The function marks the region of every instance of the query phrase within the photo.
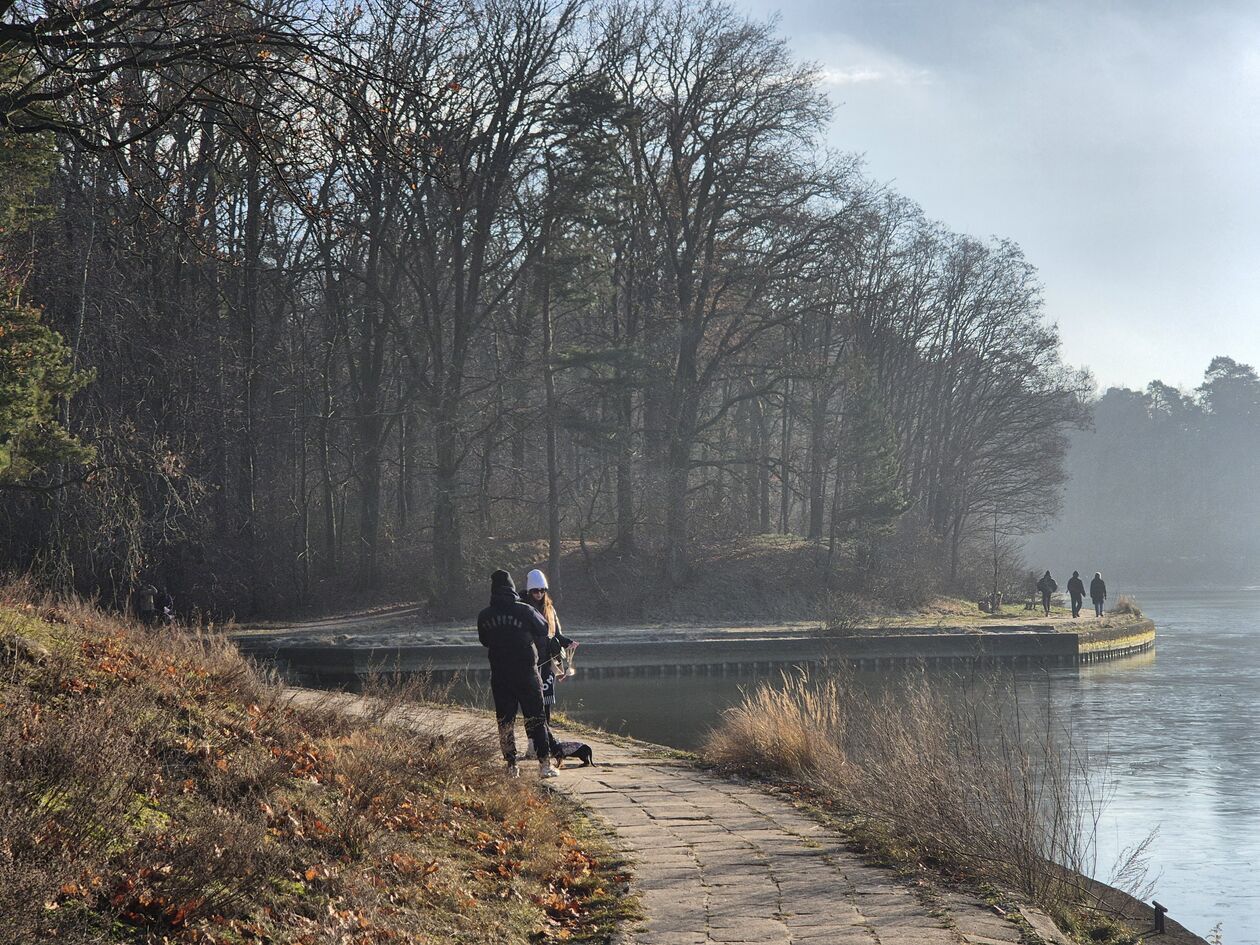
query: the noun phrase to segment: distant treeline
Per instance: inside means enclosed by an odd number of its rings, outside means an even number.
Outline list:
[[[917,554],[927,583],[961,576],[970,539],[988,557],[993,536],[1035,528],[1057,509],[1067,431],[1086,422],[1085,379],[1061,365],[1057,330],[1042,317],[1039,279],[1015,244],[958,236],[864,174],[855,159],[820,146],[831,112],[815,69],[795,61],[774,29],[715,1],[605,4],[558,0],[375,0],[285,19],[284,4],[266,6],[267,29],[250,32],[258,12],[244,1],[146,3],[105,23],[59,19],[61,53],[19,60],[20,45],[0,48],[7,67],[49,95],[9,99],[10,127],[0,138],[42,142],[49,169],[22,157],[29,220],[5,232],[12,312],[34,302],[65,341],[58,358],[96,379],[85,386],[62,377],[42,430],[64,423],[95,455],[50,455],[0,487],[1,562],[121,598],[137,578],[175,585],[184,599],[244,610],[323,600],[350,588],[408,584],[446,610],[465,605],[471,561],[488,541],[546,538],[554,568],[564,544],[658,560],[660,588],[686,583],[695,543],[774,531],[814,539],[858,585],[894,554]],[[109,71],[74,59],[89,41],[100,58],[153,48]],[[16,180],[13,149],[0,149],[0,170]],[[15,32],[35,48],[52,29]],[[58,54],[77,63],[70,79],[58,74]]]
[[[1254,368],[1225,356],[1212,359],[1201,385],[1187,393],[1155,380],[1142,391],[1111,387],[1094,405],[1094,430],[1075,434],[1066,460],[1069,478],[1062,514],[1051,531],[1031,541],[1029,563],[1077,567],[1083,571],[1104,568],[1122,574],[1127,583],[1257,583],[1260,578],[1260,492],[1256,485],[1256,471],[1260,466],[1260,382]]]

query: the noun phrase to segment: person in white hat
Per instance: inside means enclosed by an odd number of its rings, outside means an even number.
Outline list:
[[[565,675],[562,665],[566,656],[576,644],[563,634],[560,622],[550,594],[547,578],[543,571],[534,568],[527,575],[524,596],[524,600],[535,608],[547,623],[548,651],[540,654],[539,671],[543,685],[543,708],[549,742],[550,754],[557,755],[555,739],[550,730],[552,710],[556,700],[556,683],[558,678],[562,679]]]

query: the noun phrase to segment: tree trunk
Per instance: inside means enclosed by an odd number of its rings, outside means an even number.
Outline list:
[[[441,616],[454,616],[464,595],[464,570],[458,500],[458,470],[459,465],[457,429],[452,406],[441,403],[435,412],[434,441],[433,539],[432,545],[434,581],[433,588],[435,609]]]
[[[686,396],[676,408],[675,427],[669,441],[666,460],[665,579],[667,587],[674,588],[680,586],[688,579],[690,571],[688,498],[692,453],[698,407],[693,397]]]
[[[676,438],[670,445],[666,475],[666,499],[665,576],[666,585],[671,588],[679,587],[685,582],[689,574],[688,525],[687,507],[690,464],[690,453],[689,444],[685,444]]]
[[[791,403],[792,390],[790,379],[785,386],[781,418],[780,460],[779,464],[780,476],[780,494],[779,533],[785,535],[789,534],[789,524],[792,508],[791,500],[792,496],[789,466],[791,461],[793,429]]]
[[[740,464],[742,468],[744,527],[747,534],[751,535],[757,533],[759,497],[759,481],[757,457],[760,451],[757,426],[754,413],[754,405],[750,400],[740,401],[735,414],[735,425],[741,430],[745,431],[746,436],[740,437],[737,448],[742,448],[743,460]]]
[[[545,394],[545,415],[544,419],[548,489],[547,508],[548,554],[548,580],[550,585],[558,591],[561,581],[560,569],[561,555],[559,476],[557,448],[556,413],[557,409],[554,379],[553,352],[553,333],[550,282],[550,274],[544,274],[542,296],[543,374]]]
[[[400,534],[405,534],[410,520],[410,513],[414,503],[414,486],[412,474],[414,442],[413,425],[409,414],[403,413],[399,420],[398,487],[398,521]]]
[[[371,411],[367,416],[361,417],[357,425],[359,441],[360,473],[359,570],[359,579],[362,586],[374,587],[379,577],[378,558],[380,511],[382,476],[382,441],[381,432],[382,422],[374,402],[370,401],[360,406]]]
[[[244,320],[242,335],[243,387],[242,422],[240,431],[239,482],[238,506],[240,518],[239,534],[244,544],[246,579],[249,587],[251,612],[257,613],[261,609],[257,542],[256,501],[257,446],[254,427],[257,393],[256,363],[257,359],[256,332],[259,319],[258,303],[261,242],[262,187],[259,178],[260,162],[256,152],[251,149],[247,167],[247,202],[245,224],[243,299],[242,311]]]
[[[809,497],[809,518],[808,539],[819,540],[823,537],[823,525],[825,513],[824,477],[826,461],[825,450],[827,416],[826,411],[826,400],[820,389],[821,385],[816,384],[811,394]]]
[[[330,436],[333,402],[330,373],[331,372],[331,353],[325,361],[322,379],[322,413],[319,426],[319,457],[322,492],[322,506],[324,522],[324,569],[327,574],[335,574],[338,568],[338,534],[335,487],[333,478]]]
[[[758,534],[767,534],[770,530],[770,476],[769,453],[769,435],[765,407],[761,399],[757,398],[753,403],[753,414],[755,422],[758,494]]]
[[[616,386],[615,401],[617,413],[617,455],[615,479],[615,495],[616,523],[615,544],[623,554],[634,554],[636,547],[633,465],[634,440],[633,429],[634,399],[630,379],[619,364],[613,369]],[[619,313],[620,305],[614,299],[612,328],[614,344],[632,343],[631,330],[634,326],[634,305],[632,278],[628,277],[624,294],[626,312],[624,333]],[[619,254],[617,265],[621,266],[622,260]]]

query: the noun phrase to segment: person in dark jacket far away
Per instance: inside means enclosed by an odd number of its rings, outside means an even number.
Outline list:
[[[547,624],[547,648],[540,656],[539,668],[543,686],[544,717],[547,724],[550,754],[555,757],[559,754],[558,745],[551,731],[551,716],[556,697],[557,677],[564,678],[565,672],[562,662],[573,641],[563,634],[560,622],[550,595],[547,577],[543,571],[536,569],[529,572],[526,579],[525,601],[541,615]]]
[[[1101,617],[1103,614],[1103,604],[1106,598],[1106,585],[1100,572],[1096,572],[1091,582],[1089,589],[1091,599],[1094,606],[1096,616]]]
[[[157,606],[159,594],[158,589],[151,584],[146,583],[139,586],[135,593],[135,606],[137,614],[144,625],[151,626],[157,621]]]
[[[1049,617],[1051,605],[1051,596],[1058,588],[1057,582],[1054,581],[1048,569],[1037,583],[1036,587],[1041,594],[1043,610],[1045,615]]]
[[[487,648],[491,671],[491,685],[502,753],[506,761],[509,776],[518,776],[515,734],[515,719],[518,709],[524,717],[526,734],[533,744],[540,766],[540,778],[557,777],[550,760],[548,735],[544,718],[542,682],[538,669],[539,654],[547,651],[547,623],[534,608],[520,601],[510,574],[502,569],[491,575],[491,602],[478,616],[478,634],[481,644]]]
[[[1085,588],[1078,571],[1074,571],[1066,586],[1070,596],[1071,603],[1072,617],[1074,618],[1078,617],[1082,607]]]

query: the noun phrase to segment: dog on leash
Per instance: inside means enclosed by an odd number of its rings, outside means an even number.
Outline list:
[[[581,761],[583,767],[593,765],[592,749],[587,744],[575,741],[562,741],[556,743],[556,751],[553,756],[557,766],[561,765],[566,758],[576,758]]]

